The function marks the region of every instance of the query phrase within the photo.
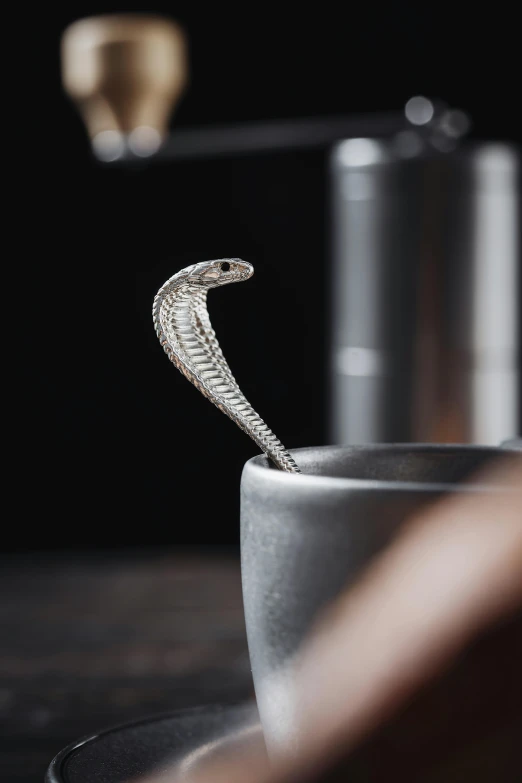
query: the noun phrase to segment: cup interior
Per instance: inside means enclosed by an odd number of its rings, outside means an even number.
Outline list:
[[[482,468],[494,461],[507,456],[506,450],[494,447],[450,445],[396,444],[380,444],[376,445],[327,447],[293,450],[293,455],[305,475],[367,481],[376,481],[389,483],[456,484],[465,481]],[[259,457],[259,461],[265,460],[265,467],[272,467],[265,457]]]

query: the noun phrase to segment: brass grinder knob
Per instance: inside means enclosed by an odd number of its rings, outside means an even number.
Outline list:
[[[135,15],[109,15],[82,19],[69,26],[62,36],[62,77],[65,90],[77,104],[84,120],[96,154],[103,160],[116,160],[128,149],[133,153],[145,157],[152,154],[157,150],[166,134],[169,117],[187,82],[187,66],[186,43],[184,32],[175,22],[158,17]]]

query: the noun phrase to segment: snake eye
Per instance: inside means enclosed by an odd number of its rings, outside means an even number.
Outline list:
[[[230,263],[228,262],[222,262],[220,266],[222,271],[224,272],[228,272],[230,269]]]

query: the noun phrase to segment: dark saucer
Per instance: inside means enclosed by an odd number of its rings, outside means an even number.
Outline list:
[[[52,762],[47,772],[45,783],[127,783],[138,783],[141,776],[170,771],[178,774],[177,780],[183,777],[181,773],[193,771],[199,763],[232,748],[234,744],[260,738],[261,734],[256,707],[252,703],[238,706],[206,706],[155,716],[117,727],[75,742],[60,752]]]

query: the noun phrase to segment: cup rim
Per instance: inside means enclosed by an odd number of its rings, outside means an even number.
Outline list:
[[[295,490],[298,486],[325,491],[325,489],[354,491],[359,490],[378,489],[391,492],[415,491],[421,493],[453,493],[495,491],[514,493],[518,490],[508,490],[501,483],[464,481],[460,482],[399,481],[385,479],[373,479],[353,478],[305,473],[296,474],[276,469],[264,453],[247,460],[242,472],[265,481],[269,480],[279,487],[287,487]],[[299,455],[328,451],[400,452],[452,452],[456,454],[462,454],[466,452],[490,454],[491,458],[503,458],[510,459],[519,452],[511,449],[488,445],[431,443],[373,443],[365,444],[327,445],[292,449],[290,453],[299,465]]]

